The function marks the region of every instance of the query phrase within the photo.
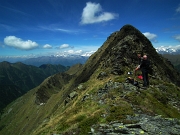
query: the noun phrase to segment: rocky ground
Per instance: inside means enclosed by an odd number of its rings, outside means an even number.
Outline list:
[[[92,126],[91,127],[91,131],[87,134],[94,135],[180,135],[180,120],[175,118],[163,118],[159,115],[155,116],[151,116],[144,114],[137,114],[134,116],[127,116],[126,121],[127,123],[131,121],[131,122],[134,121],[134,123],[129,124],[125,124],[117,121],[111,122],[107,124],[96,124]],[[67,135],[76,135],[80,133],[77,131],[74,132],[64,134]],[[63,135],[61,134],[52,134],[55,135]]]
[[[126,119],[121,122],[119,121],[112,121],[108,123],[95,124],[91,126],[91,131],[87,134],[96,135],[180,135],[180,119],[172,118],[165,118],[160,115],[152,115],[144,114],[139,110],[136,108],[133,110],[137,112],[133,115],[127,115]],[[146,91],[150,90],[152,87],[155,88],[160,88],[160,86],[150,86],[151,88],[144,89],[136,87],[129,83],[125,82],[124,83],[114,82],[110,80],[103,86],[105,87],[100,88],[97,94],[97,97],[92,100],[98,99],[100,105],[101,104],[105,104],[105,100],[103,96],[108,93],[112,90],[122,87],[127,91],[121,91],[121,95],[123,99],[127,94],[132,92],[135,91],[139,92]],[[75,132],[71,132],[70,134],[77,134],[80,132],[76,131]],[[89,96],[89,95],[85,96],[88,100]],[[69,135],[69,133],[68,133],[65,135]],[[101,116],[104,117],[108,117],[106,116]],[[142,84],[139,85],[142,86]]]
[[[128,116],[126,120],[129,121],[127,120],[133,121],[138,123],[130,124],[126,124],[120,123],[115,121],[108,124],[104,124],[94,125],[91,127],[91,132],[89,132],[89,134],[96,135],[138,135],[142,134],[147,135],[180,135],[180,120],[176,119],[168,118],[163,118],[160,116],[150,116],[142,114],[137,114],[134,116]]]
[[[172,118],[164,118],[159,115],[155,115],[155,116],[152,115],[142,114],[140,110],[138,111],[137,109],[133,109],[136,110],[136,114],[133,116],[127,116],[126,120],[123,121],[123,123],[117,121],[111,122],[108,124],[103,124],[93,125],[91,128],[91,132],[89,132],[89,134],[96,135],[126,135],[124,134],[131,135],[138,135],[142,134],[147,135],[180,135],[180,119]],[[110,80],[104,87],[104,88],[99,89],[98,96],[99,97],[103,97],[103,94],[105,94],[112,90],[113,89],[118,88],[123,86],[123,87],[126,91],[125,90],[122,94],[121,92],[123,98],[125,96],[129,93],[133,91],[135,91],[139,92],[149,90],[149,88],[145,89],[139,88],[128,83],[122,83],[114,82]],[[101,104],[105,103],[101,99],[99,103]],[[156,86],[152,86],[150,87],[154,87]],[[129,124],[124,124],[127,123]]]

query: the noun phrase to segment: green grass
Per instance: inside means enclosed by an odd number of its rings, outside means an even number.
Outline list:
[[[80,135],[84,135],[89,133],[87,132],[90,132],[90,127],[98,122],[100,117],[99,114],[94,115],[96,116],[90,117],[84,120],[79,123],[80,133]]]
[[[92,79],[82,84],[84,88],[79,90],[76,88],[74,89],[78,92],[78,96],[68,103],[66,107],[58,104],[59,98],[64,93],[61,90],[57,95],[48,91],[47,94],[53,94],[53,97],[44,106],[40,106],[32,105],[32,102],[34,102],[34,97],[29,98],[29,96],[34,94],[35,91],[25,97],[27,98],[19,101],[17,108],[20,104],[21,108],[21,113],[16,112],[14,113],[18,113],[15,118],[16,121],[22,124],[18,127],[23,127],[25,124],[26,117],[29,117],[31,119],[36,119],[36,122],[42,123],[35,125],[33,120],[27,128],[27,131],[29,134],[31,129],[35,128],[36,130],[33,135],[39,135],[71,133],[78,130],[80,135],[89,134],[91,126],[95,124],[106,123],[113,121],[119,121],[125,123],[136,123],[136,121],[130,121],[126,120],[126,115],[135,115],[137,110],[143,113],[153,115],[157,114],[164,116],[162,117],[180,118],[180,114],[177,109],[172,106],[169,102],[169,97],[173,99],[178,101],[180,98],[180,90],[174,85],[170,83],[164,83],[159,80],[155,79],[151,79],[151,80],[155,86],[151,87],[146,90],[136,91],[128,91],[127,93],[123,86],[115,89],[112,89],[101,97],[98,97],[97,93],[100,88],[104,88],[105,84],[110,80],[114,82],[118,82],[123,83],[126,78],[126,75],[118,76],[109,76],[103,80],[99,80],[95,77],[98,75],[99,71],[95,74]],[[88,93],[88,98],[82,102],[82,97]],[[52,105],[57,105],[55,111],[52,112]],[[49,121],[43,123],[42,121],[49,116]],[[3,122],[7,123],[13,118],[8,118]],[[99,99],[103,100],[104,104],[99,104]],[[55,89],[56,87],[55,85],[51,90]],[[26,109],[30,113],[25,113]],[[13,125],[17,122],[12,121]],[[10,115],[14,115],[11,111]],[[38,118],[36,116],[38,111]],[[0,126],[3,128],[3,125]],[[24,113],[27,115],[23,115]]]
[[[133,110],[129,104],[124,104],[120,106],[114,106],[110,107],[110,115],[105,119],[109,122],[114,121],[120,121],[125,119],[127,115],[133,115],[134,114]]]
[[[136,92],[129,93],[126,98],[132,102],[132,104],[137,105],[138,105],[141,110],[145,113],[151,114],[155,114],[162,115],[164,117],[180,118],[180,114],[177,109],[175,109],[172,105],[168,104],[168,102],[167,93],[164,93],[159,90],[160,89],[153,88],[153,89],[151,88],[145,91],[143,91],[138,95],[137,96]],[[172,90],[168,92],[172,92],[176,89],[170,89]]]

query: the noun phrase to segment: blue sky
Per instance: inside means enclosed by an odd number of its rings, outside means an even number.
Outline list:
[[[91,54],[99,48],[106,40],[109,35],[119,29],[126,24],[131,24],[142,32],[152,43],[154,47],[169,46],[180,47],[180,0],[0,0],[0,11],[0,57],[10,56],[13,57],[19,56],[26,57],[32,57],[46,55],[52,55],[73,54],[84,55]]]

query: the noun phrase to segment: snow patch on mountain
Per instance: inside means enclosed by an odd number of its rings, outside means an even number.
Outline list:
[[[158,53],[163,54],[169,53],[170,54],[180,54],[180,45],[176,45],[178,46],[162,46],[155,48]]]

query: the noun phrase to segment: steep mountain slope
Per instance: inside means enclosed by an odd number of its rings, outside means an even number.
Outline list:
[[[170,61],[171,61],[171,63],[175,66],[180,64],[180,54],[174,55],[176,54],[162,54],[162,56],[166,58]]]
[[[179,73],[180,71],[180,64],[178,65],[176,65],[175,67]]]
[[[59,72],[63,72],[67,70],[69,68],[61,65],[41,65],[38,69],[38,67],[26,65],[22,63],[18,62],[19,63],[13,63],[5,62],[5,61],[0,63],[0,96],[1,94],[0,103],[0,110],[12,101],[21,96],[28,91],[33,88],[39,85],[43,80],[49,76]]]
[[[38,67],[43,70],[44,74],[46,74],[48,76],[55,74],[59,72],[65,72],[66,71],[71,67],[67,66],[68,67],[59,64],[59,65],[45,64],[42,65]]]
[[[177,55],[173,54],[163,54],[162,56],[166,58],[174,65],[175,69],[177,69],[178,72],[180,72],[180,56],[178,53]]]
[[[139,30],[130,25],[125,25],[120,30],[110,35],[98,51],[89,58],[83,67],[79,66],[79,70],[75,67],[76,71],[74,72],[59,73],[47,78],[40,86],[36,87],[7,107],[1,117],[0,128],[0,134],[37,135],[60,134],[79,134],[84,135],[89,133],[94,134],[104,134],[109,133],[118,134],[142,134],[140,133],[153,134],[163,133],[172,134],[178,134],[180,131],[180,121],[175,118],[180,118],[180,88],[175,85],[180,85],[180,75],[174,69],[171,63],[156,52],[151,43]],[[151,70],[150,87],[145,90],[124,82],[128,76],[127,72],[132,71],[138,65],[138,60],[136,54],[137,50],[147,54],[151,62],[152,72]],[[141,86],[143,81],[138,80]],[[169,117],[173,119],[166,119],[163,117]],[[167,126],[172,126],[167,130]],[[171,122],[171,125],[166,124]],[[166,127],[162,126],[167,125]]]
[[[70,67],[70,69],[65,72],[70,75],[76,74],[79,70],[82,70],[80,69],[84,66],[83,65],[79,63],[77,64],[76,64]]]

